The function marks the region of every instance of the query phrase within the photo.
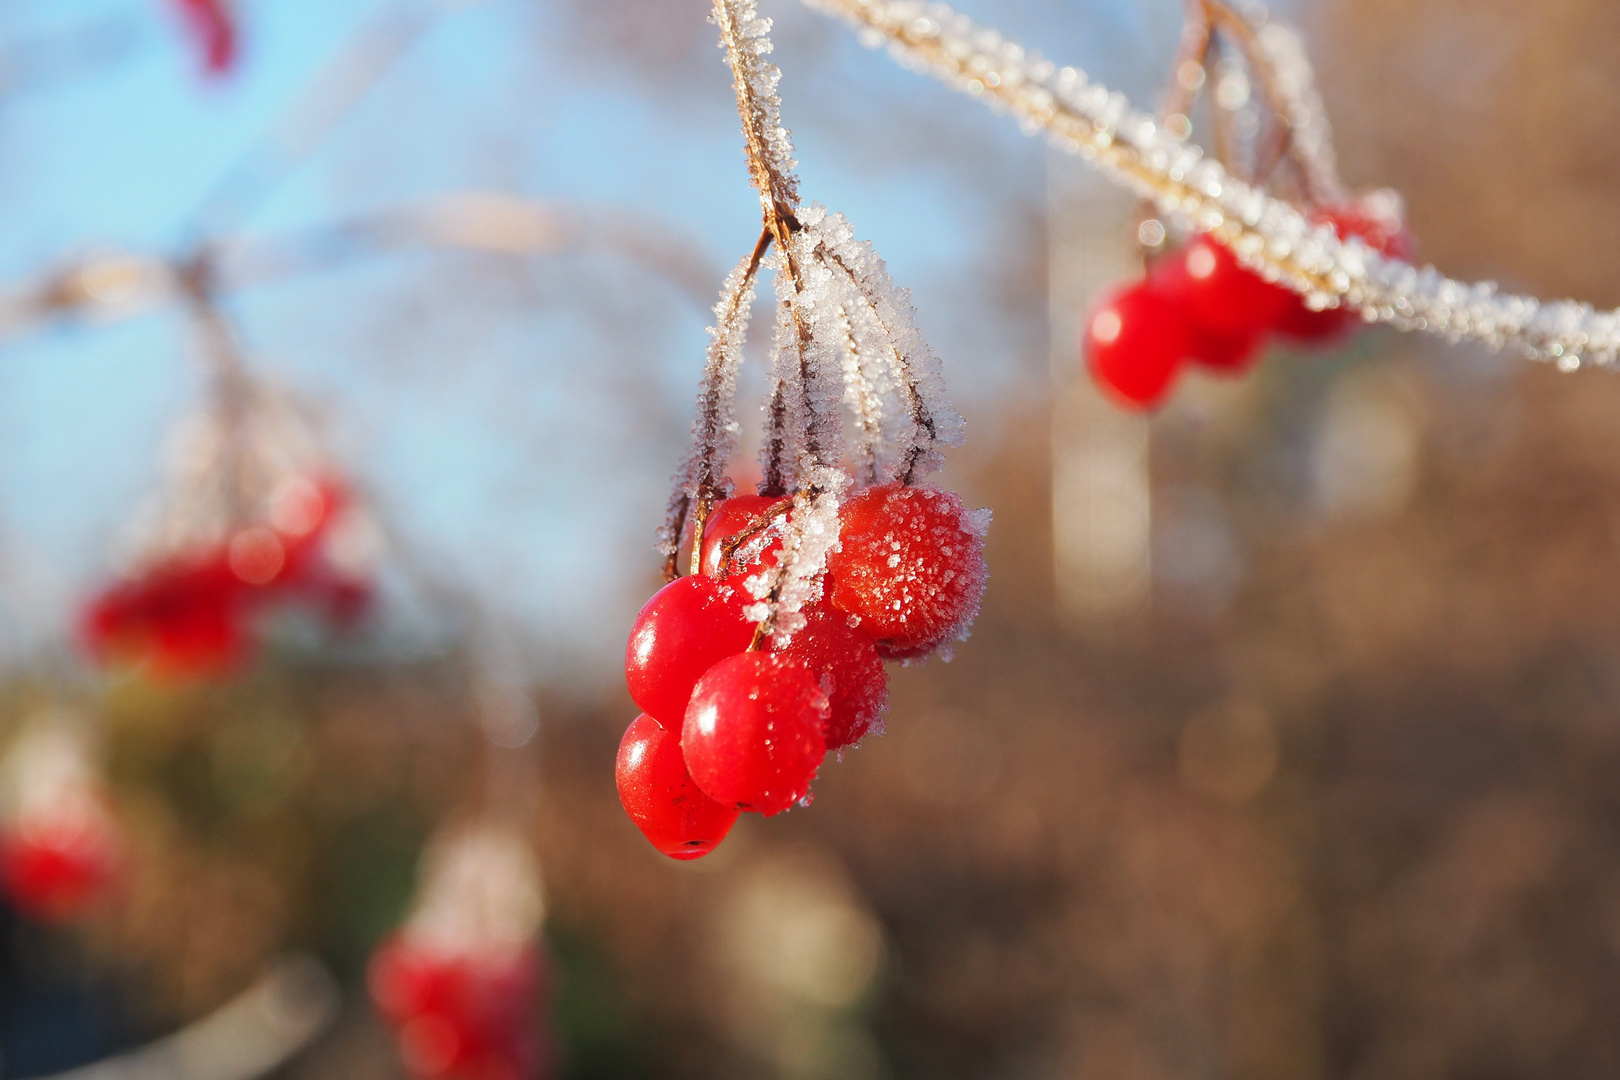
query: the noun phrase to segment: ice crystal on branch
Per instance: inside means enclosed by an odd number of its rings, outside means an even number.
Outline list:
[[[720,29],[721,43],[732,67],[745,138],[751,179],[759,191],[767,215],[796,206],[799,196],[790,132],[781,124],[777,87],[781,76],[777,67],[764,59],[774,48],[768,36],[772,21],[759,16],[754,0],[727,0],[716,4],[714,19]]]
[[[1408,330],[1429,332],[1453,341],[1471,340],[1556,362],[1561,370],[1574,370],[1585,360],[1612,367],[1620,356],[1620,314],[1572,301],[1549,302],[1499,292],[1494,283],[1467,283],[1374,252],[1358,238],[1340,239],[1329,226],[1312,223],[1297,207],[1239,179],[1118,94],[1092,82],[1075,67],[1060,67],[946,6],[917,0],[804,0],[809,7],[845,18],[869,47],[885,46],[903,66],[926,73],[1016,117],[1026,134],[1044,133],[1057,148],[1079,155],[1197,231],[1213,234],[1254,271],[1305,296],[1312,307],[1350,306],[1366,319]],[[1300,155],[1331,168],[1327,131],[1301,53],[1276,32],[1260,28],[1260,46],[1280,67],[1291,120],[1297,112],[1305,135]]]

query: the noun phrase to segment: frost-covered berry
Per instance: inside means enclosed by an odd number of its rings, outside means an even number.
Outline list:
[[[827,751],[857,744],[865,735],[882,731],[882,714],[887,704],[887,677],[880,655],[869,637],[849,625],[849,615],[823,604],[806,611],[807,624],[793,635],[788,644],[773,651],[803,661],[829,698],[830,710],[825,739]]]
[[[803,662],[787,655],[746,652],[721,661],[702,677],[693,691],[683,727],[681,743],[688,770],[700,789],[714,800],[768,815],[779,813],[804,797],[826,753],[825,730],[830,709],[828,698]]]
[[[644,713],[628,727],[618,751],[616,769],[618,794],[627,814],[656,849],[673,859],[690,860],[706,855],[724,839],[739,814],[735,806],[721,804],[708,797],[693,783],[681,752],[679,729],[667,729]]]
[[[866,489],[841,506],[840,548],[828,555],[833,607],[857,620],[856,626],[874,641],[880,654],[892,657],[930,651],[951,640],[963,638],[976,615],[987,577],[982,551],[988,513],[968,513],[958,495],[930,486],[907,486],[891,483]]]
[[[766,527],[739,543],[729,560],[724,557],[723,544],[743,532],[762,514],[778,504],[782,500],[769,496],[740,495],[721,501],[713,507],[705,524],[701,563],[702,572],[711,577],[721,578],[757,573],[760,569],[772,567],[779,561],[783,528],[787,519],[786,512]]]
[[[631,632],[626,653],[626,675],[630,694],[639,707],[672,731],[680,728],[692,690],[699,678],[718,661],[749,648],[755,628],[743,615],[744,606],[751,601],[741,590],[703,576],[689,576],[671,582],[654,595],[642,609]]]
[[[1152,408],[1164,398],[1180,368],[1192,353],[1192,337],[1179,309],[1144,282],[1137,282],[1115,291],[1094,308],[1087,317],[1082,336],[1082,355],[1094,380],[1122,405],[1133,408]]]

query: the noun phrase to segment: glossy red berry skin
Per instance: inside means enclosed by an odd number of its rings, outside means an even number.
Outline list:
[[[722,546],[725,541],[742,532],[760,515],[780,502],[780,498],[754,495],[739,495],[715,504],[705,524],[701,563],[702,574],[721,579],[756,573],[761,569],[775,566],[779,560],[782,527],[788,517],[784,512],[773,524],[742,543],[729,561],[723,559]]]
[[[1208,370],[1221,374],[1240,374],[1246,372],[1260,357],[1264,344],[1266,327],[1256,325],[1245,330],[1231,331],[1211,329],[1192,316],[1189,295],[1199,287],[1188,280],[1188,262],[1185,252],[1179,252],[1156,263],[1148,276],[1148,287],[1158,293],[1168,303],[1183,311],[1188,333],[1187,359]]]
[[[849,626],[849,616],[824,603],[806,612],[807,624],[794,634],[787,645],[773,651],[803,661],[829,699],[830,711],[825,734],[826,749],[831,752],[857,743],[868,734],[882,731],[882,714],[887,704],[887,676],[876,646],[867,635]]]
[[[787,809],[804,797],[826,753],[825,731],[830,708],[828,698],[803,663],[791,657],[757,651],[738,654],[718,663],[700,679],[692,695],[683,727],[681,743],[688,770],[700,789],[715,801],[771,816]]]
[[[1267,281],[1243,265],[1225,244],[1205,234],[1155,267],[1154,279],[1167,298],[1181,306],[1196,336],[1236,342],[1255,341],[1272,330],[1295,296],[1287,288]]]
[[[1088,314],[1082,333],[1082,356],[1095,382],[1122,405],[1137,409],[1153,408],[1165,398],[1179,370],[1193,352],[1193,339],[1182,310],[1146,281],[1132,283],[1108,295]]]
[[[630,818],[658,851],[676,860],[693,860],[711,852],[730,831],[739,813],[735,807],[718,803],[703,793],[692,780],[682,755],[679,729],[667,730],[645,713],[634,720],[625,733],[617,755],[616,776],[620,800]]]
[[[384,942],[374,954],[368,972],[368,988],[380,1014],[396,1031],[403,1061],[410,1075],[429,1080],[532,1080],[542,1074],[543,1051],[536,1032],[536,1016],[543,990],[543,969],[538,952],[531,945],[495,948],[479,953],[458,952],[427,945],[400,934]]]
[[[856,619],[856,628],[873,640],[880,655],[896,657],[928,651],[965,634],[977,612],[987,577],[982,551],[983,531],[955,494],[927,485],[884,484],[863,490],[840,507],[840,547],[827,557],[833,581],[831,603],[837,610]]]
[[[687,703],[699,678],[719,661],[746,650],[752,641],[755,627],[743,616],[744,607],[753,601],[742,590],[700,575],[679,578],[663,587],[642,609],[632,630],[626,650],[626,675],[630,694],[640,708],[669,730],[678,730],[685,717]]]
[[[23,914],[39,922],[65,922],[81,916],[104,895],[115,877],[118,859],[112,841],[103,831],[74,824],[55,825],[41,823],[27,828],[10,827],[0,834],[0,888],[10,905]]]

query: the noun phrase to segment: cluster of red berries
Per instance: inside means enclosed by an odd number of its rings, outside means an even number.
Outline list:
[[[544,1062],[535,1020],[546,982],[541,957],[534,945],[469,952],[440,949],[402,933],[385,942],[372,957],[368,978],[369,990],[380,1013],[396,1031],[403,1061],[412,1075],[432,1080],[531,1080],[541,1074]]]
[[[630,635],[625,666],[631,695],[644,713],[628,727],[617,757],[617,785],[626,812],[658,850],[676,859],[694,859],[710,852],[726,835],[741,810],[775,815],[803,799],[827,751],[852,746],[879,727],[888,694],[883,661],[921,658],[962,637],[976,612],[985,581],[982,515],[967,512],[958,496],[937,488],[890,483],[864,489],[839,508],[839,545],[829,553],[820,598],[804,610],[806,622],[783,646],[757,631],[757,601],[745,583],[766,581],[780,562],[783,532],[791,526],[786,500],[742,495],[717,503],[700,538],[700,573],[667,584],[643,608]]]
[[[1082,354],[1095,380],[1125,406],[1144,409],[1158,405],[1168,393],[1178,372],[1191,362],[1218,373],[1242,374],[1259,358],[1271,333],[1305,345],[1326,345],[1344,337],[1360,319],[1355,311],[1342,307],[1317,311],[1310,309],[1299,295],[1252,272],[1219,240],[1204,234],[1182,249],[1157,261],[1145,277],[1112,292],[1089,314],[1083,330]],[[1409,260],[1412,240],[1395,212],[1370,199],[1320,211],[1315,220],[1332,226],[1340,238],[1358,237],[1375,251],[1387,256]]]
[[[9,904],[20,913],[40,922],[64,922],[81,916],[103,896],[115,880],[120,862],[120,847],[115,830],[104,816],[91,814],[24,820],[0,828],[0,888]]]
[[[311,610],[329,626],[350,627],[368,608],[373,590],[369,577],[357,563],[355,533],[364,524],[345,485],[333,480],[297,478],[282,483],[271,496],[265,520],[236,529],[221,543],[167,557],[104,590],[88,604],[80,627],[88,652],[100,662],[141,668],[147,675],[162,680],[186,680],[222,675],[243,661],[252,649],[252,623],[267,607],[292,602]]]

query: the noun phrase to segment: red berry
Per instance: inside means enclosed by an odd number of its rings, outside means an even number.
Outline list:
[[[537,951],[531,946],[493,948],[475,952],[459,951],[400,935],[386,941],[374,954],[368,972],[368,986],[379,1011],[397,1031],[401,1054],[409,1073],[427,1080],[525,1080],[538,1074],[542,1052],[535,1034],[535,1016],[542,988],[542,966]]]
[[[175,681],[221,675],[236,665],[248,651],[244,624],[251,609],[252,591],[232,568],[228,552],[221,551],[199,560],[171,560],[110,588],[94,600],[84,615],[82,630],[87,649],[100,661],[141,667],[151,677]]]
[[[1170,298],[1184,306],[1185,317],[1198,334],[1240,342],[1254,339],[1272,329],[1295,295],[1286,288],[1267,281],[1240,263],[1228,247],[1209,235],[1201,236],[1155,269],[1155,277]]]
[[[780,499],[766,496],[740,495],[715,504],[705,524],[701,564],[702,573],[712,577],[725,578],[735,574],[757,573],[759,569],[777,565],[782,541],[782,527],[787,519],[787,513],[781,514],[774,523],[742,543],[726,565],[722,565],[722,545],[724,541],[744,531],[758,516],[779,503]]]
[[[112,840],[103,829],[81,822],[58,823],[36,823],[8,829],[0,838],[0,886],[9,902],[19,911],[40,921],[58,922],[75,918],[89,908],[104,892],[114,876],[118,858]]]
[[[755,651],[738,654],[717,663],[696,685],[684,721],[681,744],[690,775],[704,793],[719,802],[770,815],[785,810],[804,797],[826,753],[825,731],[830,708],[828,697],[802,662],[792,657]]]
[[[616,770],[618,793],[628,815],[657,850],[675,859],[690,860],[708,854],[724,839],[738,816],[737,808],[716,802],[699,790],[689,775],[680,746],[680,732],[676,729],[666,730],[645,713],[634,720],[625,733],[618,752]]]
[[[1187,325],[1187,358],[1210,370],[1224,374],[1237,374],[1248,370],[1259,357],[1264,339],[1264,329],[1257,326],[1245,332],[1227,333],[1213,331],[1187,313],[1183,318]],[[1184,313],[1191,311],[1188,294],[1198,287],[1188,280],[1187,260],[1181,252],[1156,263],[1149,276],[1149,286],[1169,303],[1181,307]]]
[[[806,612],[807,622],[784,647],[775,651],[804,662],[829,698],[830,712],[824,740],[829,751],[856,744],[869,733],[881,732],[881,715],[887,704],[887,675],[876,647],[866,635],[850,627],[847,614],[822,604]]]
[[[741,589],[701,576],[687,576],[668,584],[652,597],[639,614],[629,639],[626,655],[626,676],[631,696],[641,709],[673,731],[681,726],[694,684],[719,661],[748,649],[756,627],[742,613],[751,600]]]
[[[1153,407],[1165,396],[1179,368],[1193,352],[1192,336],[1181,311],[1146,282],[1136,282],[1112,293],[1088,314],[1082,336],[1082,353],[1093,378],[1124,405],[1139,408]]]
[[[340,630],[350,628],[366,614],[374,599],[375,528],[346,485],[334,477],[296,478],[283,482],[272,496],[268,521],[286,549],[286,569],[275,582],[314,610],[329,625]]]
[[[895,657],[933,650],[952,638],[962,638],[976,615],[987,577],[982,552],[984,526],[967,513],[958,495],[932,487],[885,484],[862,491],[840,508],[840,547],[829,555],[828,568],[833,577],[832,605],[857,620],[857,627],[874,641],[880,654]]]

